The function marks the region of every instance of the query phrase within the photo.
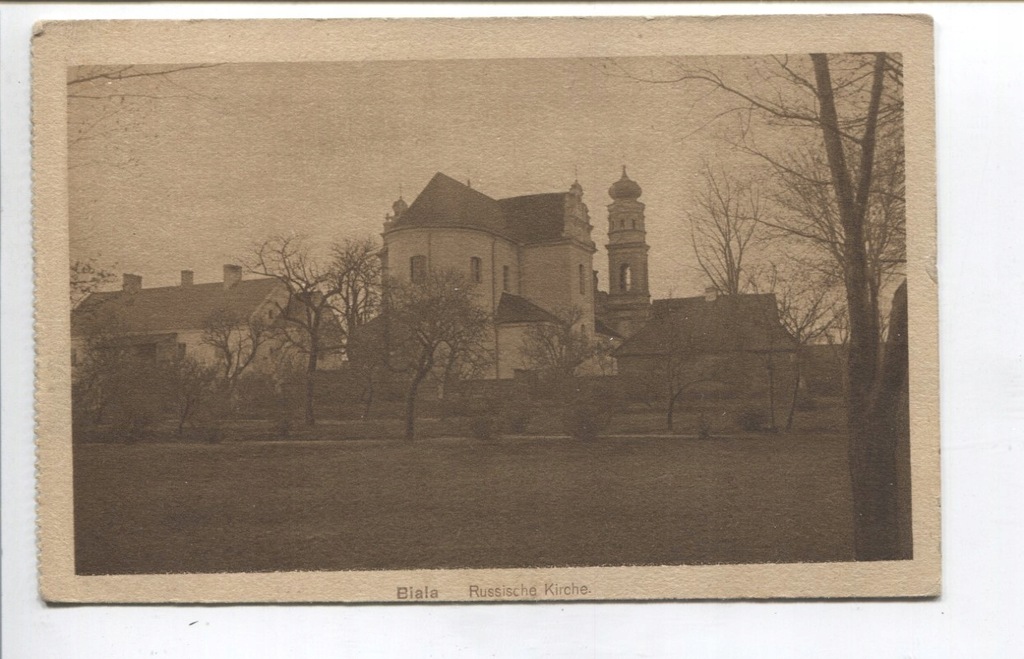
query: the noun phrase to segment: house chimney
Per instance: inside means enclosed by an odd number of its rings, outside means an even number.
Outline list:
[[[718,288],[711,286],[705,288],[705,300],[708,302],[713,302],[717,299],[718,295]]]
[[[122,291],[131,294],[136,294],[142,289],[142,277],[138,275],[124,273],[123,278]]]
[[[194,272],[191,270],[182,270],[180,274],[181,274],[180,283],[181,287],[189,287],[193,285],[194,281]]]
[[[239,283],[242,277],[242,267],[238,265],[225,264],[223,267],[224,290],[229,290]]]

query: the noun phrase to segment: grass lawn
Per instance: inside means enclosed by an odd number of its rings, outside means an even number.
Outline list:
[[[735,563],[852,560],[851,513],[845,442],[841,435],[795,434],[707,440],[676,438],[603,439],[587,444],[567,439],[516,438],[483,442],[464,439],[428,439],[409,444],[398,441],[291,442],[227,442],[220,444],[82,444],[74,447],[76,562],[79,574],[507,567],[589,565]]]

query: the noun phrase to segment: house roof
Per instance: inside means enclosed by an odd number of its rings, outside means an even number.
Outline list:
[[[595,318],[595,332],[613,338],[620,339],[625,338],[620,334],[599,319]]]
[[[438,171],[408,208],[395,222],[394,228],[425,226],[447,227],[458,226],[488,230],[522,243],[536,242],[558,238],[563,235],[567,192],[530,195],[496,200]]]
[[[678,298],[655,301],[652,307],[652,319],[614,352],[616,357],[665,355],[677,345],[683,350],[696,353],[751,352],[787,352],[795,349],[795,341],[780,323],[775,295],[771,294],[741,295],[721,295],[711,302],[702,297]]]
[[[121,324],[120,330],[129,333],[149,333],[181,330],[202,329],[214,312],[225,312],[241,318],[249,318],[272,292],[283,286],[274,278],[241,280],[228,290],[221,282],[183,286],[144,288],[135,293],[121,291],[92,293],[72,311],[72,334],[80,334],[88,331],[90,322],[100,316],[115,314]]]
[[[503,293],[500,299],[494,317],[495,324],[525,323],[532,322],[558,322],[557,317],[523,297],[508,293]]]

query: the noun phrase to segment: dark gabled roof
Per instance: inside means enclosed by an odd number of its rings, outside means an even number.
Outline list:
[[[504,215],[508,233],[521,242],[537,242],[560,238],[563,233],[567,193],[546,193],[502,199],[498,201]]]
[[[89,332],[91,322],[104,322],[115,317],[119,326],[117,330],[128,333],[149,333],[182,330],[202,329],[215,312],[227,313],[246,320],[274,290],[284,286],[272,277],[240,281],[229,289],[225,289],[222,282],[214,283],[142,289],[135,293],[127,293],[122,291],[93,293],[79,304],[72,313],[72,335]]]
[[[771,294],[721,296],[710,302],[703,297],[681,298],[654,301],[652,308],[652,319],[614,352],[616,357],[665,355],[676,346],[683,350],[696,353],[753,352],[786,352],[795,350],[795,341],[780,323],[775,296]]]
[[[505,222],[501,208],[497,201],[441,173],[437,173],[396,222],[395,227],[412,226],[463,226],[484,228],[496,232],[505,232]]]
[[[439,172],[430,181],[409,207],[395,222],[395,228],[423,226],[479,228],[500,234],[520,243],[538,242],[560,238],[563,233],[567,193],[552,193],[532,195],[496,200]]]
[[[624,337],[599,319],[595,318],[595,332],[612,338],[623,339]]]
[[[494,319],[495,324],[539,322],[550,322],[557,323],[558,319],[553,315],[525,298],[509,293],[503,293],[500,299],[499,304],[495,312]]]

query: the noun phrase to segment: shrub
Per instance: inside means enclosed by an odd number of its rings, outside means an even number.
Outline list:
[[[609,406],[589,401],[573,401],[567,405],[563,413],[563,430],[572,437],[584,441],[592,441],[611,424],[612,412]]]
[[[154,423],[154,417],[142,411],[133,411],[116,415],[110,429],[111,438],[121,443],[132,443],[140,441],[146,436]]]
[[[494,417],[490,416],[478,416],[471,419],[470,426],[470,430],[473,437],[479,440],[492,440],[495,436],[497,427],[497,423]]]
[[[767,413],[763,410],[756,408],[745,408],[737,414],[736,421],[737,425],[743,430],[751,432],[759,432],[765,430],[769,424],[769,418]]]

